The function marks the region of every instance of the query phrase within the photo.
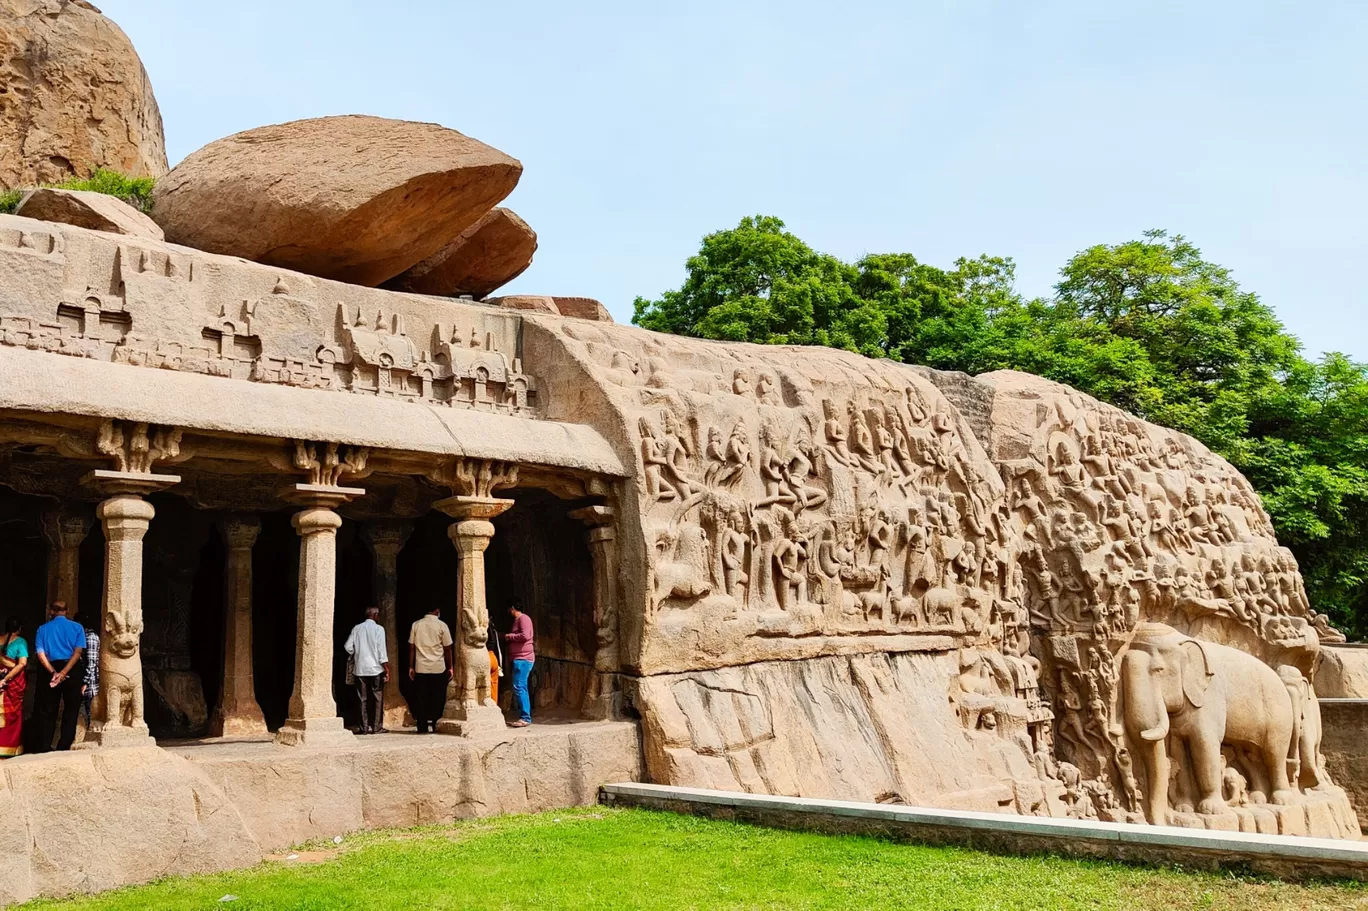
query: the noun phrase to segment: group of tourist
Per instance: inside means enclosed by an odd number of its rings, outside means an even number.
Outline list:
[[[36,735],[32,740],[36,752],[70,749],[74,743],[81,714],[90,725],[92,703],[99,691],[99,637],[97,632],[68,617],[66,603],[58,599],[48,606],[48,620],[37,628],[32,655],[23,634],[23,624],[16,616],[6,619],[0,642],[0,760],[24,753],[23,717],[30,665],[34,663],[34,716]]]
[[[58,599],[48,607],[48,620],[37,629],[32,653],[23,635],[23,624],[16,616],[6,619],[0,641],[0,760],[24,753],[23,720],[30,670],[36,690],[34,697],[35,752],[71,749],[82,713],[90,725],[92,703],[99,691],[99,635],[67,615],[67,605]],[[414,685],[413,712],[419,733],[434,733],[445,706],[447,686],[455,673],[454,642],[436,607],[412,626],[409,637],[409,676]],[[356,734],[384,733],[384,686],[390,678],[390,661],[378,608],[369,607],[364,620],[353,628],[345,644],[361,708],[361,722]],[[518,729],[532,724],[528,681],[535,662],[533,623],[516,601],[508,605],[513,629],[501,634],[490,624],[486,643],[490,658],[491,700],[498,703],[498,680],[504,673],[502,641],[509,647],[517,719],[508,724]]]
[[[441,618],[441,608],[435,606],[412,626],[409,635],[409,678],[413,685],[412,711],[419,734],[434,734],[445,707],[448,685],[455,673],[454,643],[449,627]],[[361,708],[361,720],[356,734],[384,734],[384,688],[390,677],[390,659],[378,607],[369,607],[364,620],[352,629],[344,645]],[[531,706],[528,681],[535,662],[534,633],[531,619],[514,600],[508,607],[513,629],[500,634],[491,623],[487,632],[486,645],[490,663],[490,699],[497,704],[499,677],[504,675],[503,643],[507,643],[512,667],[513,695],[519,717],[508,725],[519,729],[531,725]]]

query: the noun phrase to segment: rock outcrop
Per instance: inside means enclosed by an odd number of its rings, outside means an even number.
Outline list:
[[[341,116],[298,121],[250,130],[215,141],[190,155],[156,185],[153,215],[171,242],[360,285],[377,286],[432,256],[511,192],[521,175],[520,162],[474,139],[434,124],[407,122],[368,116]]]
[[[153,220],[129,204],[103,193],[42,188],[26,193],[15,213],[27,218],[72,225],[89,229],[161,241],[164,233]]]
[[[167,169],[162,120],[147,73],[127,36],[86,0],[0,0],[0,134],[0,187],[17,188],[90,176],[99,167],[136,177],[163,175]]]
[[[554,296],[526,295],[508,295],[485,299],[487,303],[507,308],[550,313],[559,315],[610,323],[614,320],[602,303],[591,298]]]
[[[515,213],[505,208],[494,208],[436,253],[386,283],[387,288],[417,293],[444,296],[470,295],[478,300],[511,281],[527,269],[537,248],[537,234]]]

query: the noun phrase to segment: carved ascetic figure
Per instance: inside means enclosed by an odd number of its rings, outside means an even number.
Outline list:
[[[1168,788],[1162,785],[1170,780],[1169,741],[1183,745],[1196,790],[1193,803],[1198,813],[1219,814],[1227,810],[1222,794],[1222,744],[1229,743],[1251,749],[1272,792],[1267,795],[1274,803],[1288,803],[1296,798],[1287,775],[1287,759],[1294,729],[1292,702],[1277,672],[1250,654],[1225,646],[1188,637],[1165,625],[1142,623],[1122,661],[1122,706],[1126,733],[1140,750],[1146,774],[1146,816],[1152,823],[1165,824],[1168,820]]]

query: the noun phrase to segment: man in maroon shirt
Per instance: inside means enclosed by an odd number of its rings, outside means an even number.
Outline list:
[[[512,631],[502,635],[508,646],[513,672],[513,696],[519,712],[519,719],[510,723],[510,727],[522,728],[531,725],[531,705],[528,690],[528,679],[533,668],[535,659],[533,625],[530,617],[521,611],[519,602],[515,600],[509,604],[509,612],[512,618]]]

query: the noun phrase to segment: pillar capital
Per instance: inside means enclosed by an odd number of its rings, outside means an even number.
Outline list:
[[[86,508],[73,508],[70,504],[62,507],[45,510],[41,518],[42,528],[47,539],[52,546],[61,550],[77,548],[83,543],[93,525],[94,518]]]
[[[172,475],[105,470],[101,469],[90,472],[81,478],[81,483],[108,497],[143,497],[180,483],[181,479],[179,475]]]
[[[299,483],[282,491],[282,496],[287,502],[312,509],[333,510],[357,498],[365,495],[365,489],[327,485]]]
[[[300,536],[306,536],[324,533],[333,533],[342,525],[342,518],[330,508],[322,507],[315,507],[301,510],[292,517],[292,525]]]
[[[365,524],[362,534],[364,539],[377,556],[396,556],[404,547],[412,533],[412,523],[405,521],[382,521]]]
[[[460,495],[440,500],[433,504],[433,508],[461,522],[476,520],[484,520],[485,524],[515,505],[515,501],[509,499]],[[472,527],[470,534],[477,534],[478,530]],[[487,536],[492,536],[493,532],[491,525]]]
[[[261,530],[260,520],[255,515],[236,514],[223,518],[218,524],[228,550],[248,550],[252,548]]]

